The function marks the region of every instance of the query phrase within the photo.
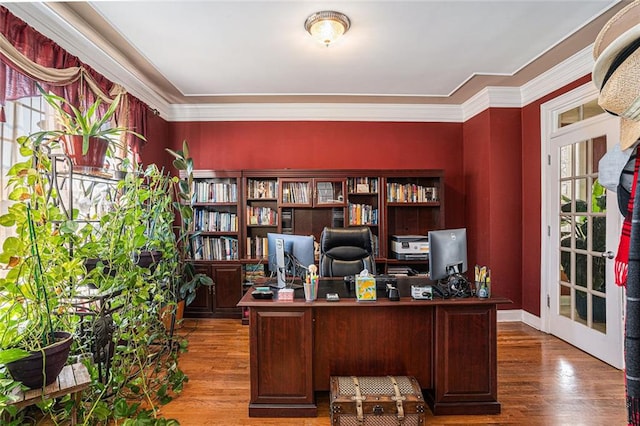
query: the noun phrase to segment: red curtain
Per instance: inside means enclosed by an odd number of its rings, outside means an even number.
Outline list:
[[[75,56],[71,55],[57,44],[41,34],[10,12],[4,7],[0,5],[0,31],[9,42],[20,52],[32,61],[46,67],[59,69],[73,67],[83,67],[104,93],[109,93],[115,84],[82,62]],[[39,93],[33,79],[14,68],[13,63],[0,54],[0,106],[4,107],[5,100],[14,100],[28,96],[37,96]],[[63,86],[55,86],[46,82],[38,82],[43,88],[65,98],[78,107],[85,107],[95,102],[96,97],[83,79],[79,79]],[[146,114],[148,107],[142,101],[127,93],[126,95],[129,106],[128,128],[144,135],[146,134]],[[127,134],[127,142],[134,152],[139,152],[140,148],[144,142],[133,135]],[[4,109],[0,119],[4,122]],[[119,117],[115,119],[120,122]]]

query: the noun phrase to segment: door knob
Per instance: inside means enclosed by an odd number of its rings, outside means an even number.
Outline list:
[[[614,254],[612,251],[607,251],[602,253],[601,252],[601,256],[605,258],[612,259],[613,259],[615,255]]]

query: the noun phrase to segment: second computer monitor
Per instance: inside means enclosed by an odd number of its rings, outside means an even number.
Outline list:
[[[438,280],[445,279],[454,274],[462,274],[467,271],[467,247],[466,228],[458,228],[460,229],[437,230],[428,232],[429,248],[429,267],[431,280]]]

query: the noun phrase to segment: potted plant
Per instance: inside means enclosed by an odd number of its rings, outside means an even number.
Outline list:
[[[193,160],[190,156],[187,142],[183,141],[182,150],[166,149],[174,158],[173,165],[179,171],[180,176],[175,187],[174,207],[178,221],[176,226],[179,251],[177,281],[177,294],[180,301],[184,301],[184,305],[188,305],[195,299],[198,288],[203,285],[213,285],[213,281],[209,276],[196,272],[194,265],[191,261],[190,250],[191,240],[198,236],[198,232],[193,232],[193,173],[194,169]]]
[[[74,281],[82,270],[81,263],[70,255],[69,246],[75,242],[81,233],[76,225],[67,221],[63,213],[47,200],[49,160],[39,148],[33,149],[27,136],[19,139],[21,151],[29,160],[15,164],[8,173],[9,199],[15,202],[0,219],[0,226],[15,227],[16,235],[5,239],[0,256],[0,262],[8,267],[7,275],[0,279],[0,364],[7,366],[14,379],[33,389],[53,382],[66,362],[76,322],[66,313],[70,308]],[[25,361],[35,361],[29,377],[17,376],[26,370],[21,364]],[[45,356],[52,348],[59,363],[53,370],[53,358]],[[46,367],[43,375],[43,362]]]
[[[58,123],[60,129],[40,131],[30,136],[38,143],[47,140],[61,141],[67,154],[77,169],[90,171],[103,170],[107,154],[112,155],[115,147],[120,146],[119,138],[128,132],[144,140],[142,135],[124,127],[111,127],[111,121],[117,111],[121,98],[120,94],[116,95],[104,114],[100,115],[102,102],[99,98],[85,110],[77,107],[64,98],[45,91],[38,85],[39,90],[43,98],[55,111]]]

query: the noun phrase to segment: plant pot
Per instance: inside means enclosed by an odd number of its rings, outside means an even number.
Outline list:
[[[182,320],[184,316],[185,301],[180,299],[175,306],[166,306],[162,307],[160,311],[161,319],[165,328],[169,332],[171,332],[171,325],[173,318],[174,312],[175,314],[174,330],[182,327]]]
[[[162,259],[163,252],[155,250],[151,251],[143,250],[138,255],[134,255],[135,257],[135,263],[139,266],[145,268],[151,269],[151,270],[155,269],[155,265]]]
[[[102,259],[98,258],[88,258],[84,260],[84,265],[88,273],[97,267],[101,261],[103,265],[102,274],[106,275],[115,276],[116,272],[114,269],[110,268],[106,261]]]
[[[73,339],[71,334],[67,332],[53,332],[56,338],[56,342],[44,348],[44,351],[34,351],[31,355],[16,361],[6,364],[6,366],[14,379],[21,382],[26,386],[32,389],[41,388],[54,382],[66,363],[67,361]],[[43,373],[43,360],[44,362],[44,376]]]
[[[66,135],[63,137],[65,152],[70,158],[75,170],[90,172],[94,171],[105,172],[105,162],[106,152],[110,142],[106,139],[102,138],[90,137],[87,153],[83,155],[83,139],[82,135]]]

